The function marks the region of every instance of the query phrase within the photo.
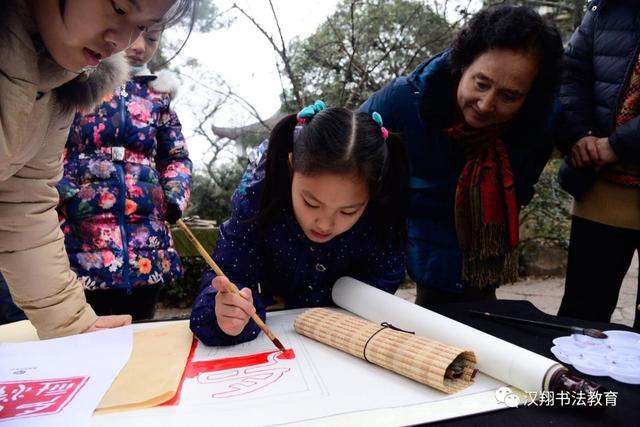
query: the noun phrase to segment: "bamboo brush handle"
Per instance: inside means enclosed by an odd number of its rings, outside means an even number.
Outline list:
[[[224,276],[224,274],[220,268],[210,256],[205,248],[201,244],[193,234],[187,225],[183,221],[182,219],[177,219],[176,223],[184,232],[196,249],[218,276]]]
[[[200,243],[182,219],[178,219],[176,223],[185,233],[188,238],[207,263],[213,270],[217,276],[226,276],[220,268],[210,256],[204,247]],[[277,339],[258,315],[255,312],[251,317],[252,319],[260,328],[272,341]],[[236,285],[231,282],[227,286],[227,290],[246,299],[240,292]]]

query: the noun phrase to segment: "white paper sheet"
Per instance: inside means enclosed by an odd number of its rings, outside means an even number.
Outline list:
[[[3,427],[73,426],[84,426],[90,423],[92,413],[130,356],[132,348],[132,327],[128,326],[119,328],[55,339],[20,343],[0,343],[0,422]]]
[[[262,334],[254,341],[231,347],[208,347],[200,345],[195,352],[194,361],[202,363],[214,359],[225,359],[268,352],[263,364],[209,371],[205,369],[184,381],[179,406],[154,408],[150,410],[95,416],[93,422],[94,426],[139,426],[143,425],[164,426],[209,425],[258,426],[310,421],[315,425],[351,425],[356,419],[368,425],[405,425],[506,408],[495,399],[494,391],[503,384],[479,373],[472,386],[459,393],[448,395],[298,334],[293,330],[293,321],[301,309],[270,314],[266,323],[287,348],[293,348],[295,359],[278,359],[278,353],[271,342]],[[363,412],[373,410],[375,414]]]
[[[526,392],[542,392],[545,388],[544,380],[549,378],[550,373],[563,368],[557,362],[438,314],[349,277],[343,277],[335,283],[332,293],[333,301],[339,306],[361,317],[377,323],[388,322],[401,329],[413,331],[417,334],[425,337],[474,351],[477,358],[477,366],[480,371],[507,384],[517,387]]]

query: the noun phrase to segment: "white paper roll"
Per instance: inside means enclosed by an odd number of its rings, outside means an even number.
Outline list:
[[[480,371],[501,381],[527,392],[540,392],[548,389],[548,382],[553,374],[560,369],[566,370],[562,365],[552,360],[493,336],[409,302],[349,277],[342,277],[335,283],[332,293],[333,301],[339,306],[363,318],[377,323],[386,322],[404,330],[413,331],[418,335],[474,351],[477,358],[477,366]]]

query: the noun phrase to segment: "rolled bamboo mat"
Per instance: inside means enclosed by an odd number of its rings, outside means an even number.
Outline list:
[[[453,393],[468,387],[473,381],[476,359],[473,352],[414,335],[397,329],[390,325],[384,326],[359,318],[323,308],[314,308],[301,313],[294,322],[295,329],[298,333],[422,383],[446,393]]]

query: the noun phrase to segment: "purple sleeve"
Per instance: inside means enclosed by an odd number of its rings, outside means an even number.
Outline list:
[[[231,204],[232,210],[230,219],[221,225],[218,238],[212,256],[225,274],[240,290],[246,287],[251,289],[255,308],[260,318],[264,321],[266,317],[265,303],[259,295],[259,283],[263,282],[264,262],[260,242],[261,236],[258,227],[253,219],[259,211],[261,180],[248,182],[247,176],[254,177],[258,165],[252,163],[245,173],[244,181],[234,193]],[[210,268],[202,276],[200,293],[196,299],[192,312],[190,326],[197,338],[207,345],[230,345],[253,340],[261,331],[252,319],[238,336],[232,337],[221,331],[216,321],[215,308],[215,296],[217,291],[210,286],[215,274]]]

